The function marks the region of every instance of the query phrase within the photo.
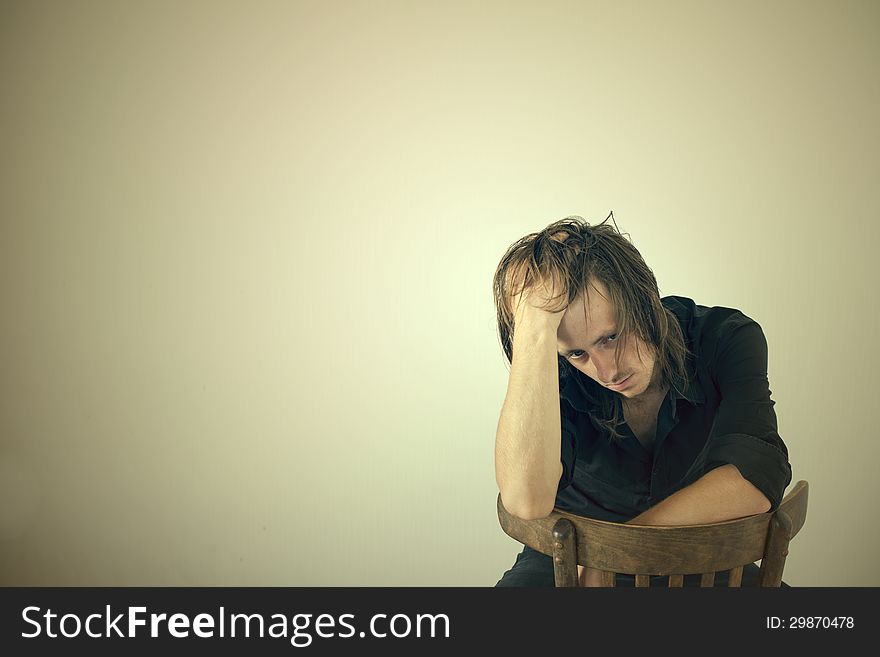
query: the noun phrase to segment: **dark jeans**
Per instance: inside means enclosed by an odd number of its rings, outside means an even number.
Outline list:
[[[496,583],[495,587],[555,587],[555,582],[552,558],[525,545],[524,550],[518,555],[511,569],[505,572],[501,579]],[[743,569],[741,587],[757,586],[760,570],[756,563],[746,565]],[[617,574],[615,582],[616,587],[634,587],[634,575]],[[728,570],[715,574],[715,586],[727,586],[729,574]],[[701,577],[697,574],[684,576],[684,586],[699,586]],[[650,586],[668,586],[668,578],[664,576],[652,576]],[[786,583],[782,582],[781,587],[790,587]]]

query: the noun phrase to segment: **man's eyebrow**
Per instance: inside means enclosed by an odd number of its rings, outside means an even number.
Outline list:
[[[610,335],[612,335],[618,330],[614,329],[610,329],[604,333],[592,343],[592,346],[596,346],[603,340]],[[568,357],[574,353],[581,350],[576,348],[575,349],[565,350],[558,352],[561,356]]]

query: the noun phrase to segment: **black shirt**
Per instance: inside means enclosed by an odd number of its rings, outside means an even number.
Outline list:
[[[645,447],[625,423],[617,429],[625,436],[614,441],[595,421],[597,395],[611,392],[573,367],[560,368],[560,402],[562,426],[561,454],[563,469],[555,505],[565,511],[604,520],[626,522],[720,465],[732,464],[771,501],[771,512],[777,508],[792,477],[787,448],[778,434],[776,415],[767,376],[767,342],[759,324],[734,308],[701,306],[686,297],[668,296],[660,300],[678,319],[688,349],[695,354],[686,360],[688,381],[683,397],[671,387],[659,408],[656,437],[652,445]]]

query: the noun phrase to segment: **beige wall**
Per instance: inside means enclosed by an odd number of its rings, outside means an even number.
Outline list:
[[[0,509],[0,583],[11,585],[492,585],[512,563],[519,546],[501,532],[495,516],[494,433],[508,378],[495,330],[490,279],[505,248],[519,236],[573,213],[598,223],[611,211],[655,271],[663,294],[687,295],[702,304],[738,307],[762,324],[769,342],[771,390],[796,477],[812,484],[808,522],[793,544],[785,579],[795,585],[880,585],[876,422],[878,294],[873,258],[878,234],[878,4],[874,2],[150,2],[4,2],[0,7]]]

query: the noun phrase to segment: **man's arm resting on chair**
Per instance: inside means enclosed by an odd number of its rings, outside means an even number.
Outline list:
[[[771,506],[770,501],[750,482],[743,477],[735,465],[727,464],[715,468],[690,485],[678,491],[626,523],[644,525],[686,525],[714,523],[767,512]],[[600,586],[601,571],[578,566],[580,586]]]
[[[766,496],[740,474],[739,470],[732,463],[715,468],[690,485],[678,491],[631,520],[626,524],[656,525],[682,525],[705,524],[734,519],[767,512],[772,505]]]

